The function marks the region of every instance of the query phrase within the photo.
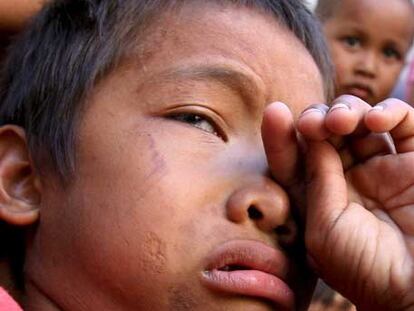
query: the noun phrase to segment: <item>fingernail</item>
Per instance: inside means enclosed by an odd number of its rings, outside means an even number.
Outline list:
[[[269,104],[268,104],[266,108],[265,109],[265,110],[272,109],[276,109],[280,110],[278,109],[286,110],[290,111],[289,107],[285,104],[282,102],[273,102]]]
[[[280,108],[290,110],[288,106],[284,103],[282,102],[275,102],[270,105],[277,107],[278,108]]]
[[[304,110],[301,115],[303,116],[304,115],[312,113],[318,113],[324,115],[326,114],[326,112],[322,110],[315,108],[309,108],[305,110]]]
[[[380,105],[377,105],[371,108],[371,111],[383,111],[385,108],[383,104],[378,104]]]
[[[347,104],[343,103],[338,103],[336,104],[330,108],[330,111],[338,110],[339,109],[343,109],[350,110],[350,108]]]

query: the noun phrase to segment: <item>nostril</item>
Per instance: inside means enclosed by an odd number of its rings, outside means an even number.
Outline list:
[[[281,225],[275,228],[274,231],[281,246],[285,248],[289,248],[290,246],[294,246],[295,242],[296,242],[298,233],[296,225],[295,225],[290,221],[289,220],[288,224]]]
[[[261,220],[263,217],[263,215],[261,211],[257,209],[258,208],[253,205],[248,208],[248,214],[250,219],[255,220]]]

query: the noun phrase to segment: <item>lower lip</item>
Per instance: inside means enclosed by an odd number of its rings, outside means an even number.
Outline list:
[[[284,310],[294,310],[294,295],[292,290],[282,280],[271,274],[256,270],[239,270],[230,272],[217,270],[203,272],[203,281],[210,289],[225,293],[262,298],[273,302]]]
[[[354,88],[350,88],[348,91],[349,94],[353,95],[365,100],[370,96],[370,92],[368,90],[360,88],[352,87]]]

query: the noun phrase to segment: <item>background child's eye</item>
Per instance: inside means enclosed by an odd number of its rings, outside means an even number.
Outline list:
[[[351,47],[357,47],[361,45],[361,40],[359,38],[352,36],[347,36],[343,38],[344,43],[348,46]]]
[[[387,58],[393,58],[398,60],[401,59],[401,53],[399,53],[396,49],[392,48],[385,48],[383,51],[384,56]]]
[[[218,132],[215,125],[209,120],[206,118],[200,115],[192,113],[181,113],[179,114],[173,115],[169,117],[169,118],[185,123],[187,123],[195,127],[204,131],[215,135],[221,137],[221,136]]]

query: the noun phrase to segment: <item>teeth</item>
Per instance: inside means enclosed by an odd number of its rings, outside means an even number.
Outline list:
[[[227,272],[231,271],[230,268],[230,266],[226,266],[221,269],[219,270]]]

